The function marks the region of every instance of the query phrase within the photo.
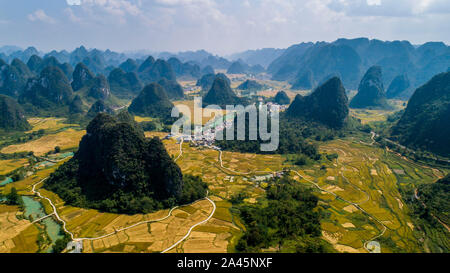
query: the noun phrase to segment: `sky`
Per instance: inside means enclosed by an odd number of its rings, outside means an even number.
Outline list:
[[[339,38],[350,38],[365,37],[386,40],[408,40],[415,45],[430,41],[442,41],[450,45],[450,0],[13,0],[0,0],[0,45],[16,45],[22,47],[33,46],[42,51],[59,50],[72,50],[81,45],[91,48],[108,49],[120,52],[138,50],[173,52],[204,49],[217,54],[224,55],[246,50],[271,47],[278,48],[285,48],[301,42],[318,41],[333,41]]]

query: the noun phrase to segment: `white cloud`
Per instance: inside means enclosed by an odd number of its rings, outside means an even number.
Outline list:
[[[67,4],[70,5],[79,5],[81,4],[81,0],[66,0]]]
[[[140,1],[116,0],[80,0],[80,5],[84,6],[93,7],[100,7],[105,11],[113,15],[117,15],[122,16],[127,14],[134,15],[138,15],[140,12],[138,5]]]
[[[343,13],[349,16],[368,16],[391,17],[396,17],[413,16],[437,13],[450,13],[450,7],[449,0],[330,0],[328,5],[330,9]],[[448,7],[443,9],[442,7]]]
[[[39,9],[34,12],[28,15],[27,17],[31,22],[40,21],[47,23],[53,24],[56,23],[56,20],[46,14],[44,10],[40,9]]]
[[[381,5],[381,0],[367,0],[367,4],[370,6],[374,6],[373,5],[377,6]]]
[[[66,14],[70,21],[76,23],[80,23],[84,21],[79,17],[77,15],[76,16],[74,12],[71,8],[67,8],[62,11]]]
[[[38,10],[27,16],[29,20],[58,23],[58,35],[52,35],[49,40],[37,42],[51,46],[58,44],[68,44],[67,49],[83,43],[91,47],[110,48],[118,50],[131,49],[147,49],[163,51],[171,51],[205,49],[220,54],[226,54],[250,48],[275,47],[284,47],[304,41],[330,41],[342,37],[348,38],[363,37],[376,38],[384,40],[407,39],[417,43],[427,40],[443,40],[449,43],[450,29],[441,27],[450,24],[450,0],[225,0],[66,0],[58,7],[43,3]],[[24,30],[41,37],[47,32],[38,23],[32,32],[28,23],[21,28],[15,26],[16,31],[10,31],[10,36]],[[16,26],[22,23],[19,18],[5,18]],[[2,26],[2,31],[9,31],[6,27]],[[31,35],[26,35],[30,40],[35,38]],[[51,37],[62,37],[53,41]],[[31,40],[25,44],[34,44]],[[17,10],[22,10],[18,3]],[[47,16],[46,12],[54,17]]]

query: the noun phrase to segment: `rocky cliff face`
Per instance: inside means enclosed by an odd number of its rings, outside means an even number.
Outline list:
[[[197,81],[196,85],[202,87],[202,91],[203,90],[209,91],[211,88],[216,78],[221,78],[225,80],[228,84],[229,85],[231,84],[231,80],[224,74],[223,73],[219,73],[217,74],[207,74],[205,75]]]
[[[283,91],[279,91],[274,98],[274,102],[281,105],[285,105],[290,104],[290,100],[291,101],[287,94]]]
[[[107,106],[103,100],[98,100],[92,105],[87,114],[88,117],[91,118],[95,117],[97,114],[102,113],[113,114],[114,111],[108,106]]]
[[[73,80],[71,85],[74,91],[77,91],[82,88],[90,81],[95,77],[94,75],[85,64],[81,63],[79,63],[75,68],[74,72],[73,73]]]
[[[256,81],[252,80],[248,80],[242,83],[242,84],[238,86],[238,89],[243,90],[254,90],[256,91],[261,90],[265,87],[264,86]]]
[[[91,86],[88,92],[88,96],[94,98],[94,99],[105,100],[111,95],[110,87],[108,82],[106,78],[102,75],[95,77],[91,82]]]
[[[157,83],[160,85],[164,88],[169,99],[174,100],[180,100],[184,98],[184,92],[182,86],[175,81],[170,81],[164,78]]]

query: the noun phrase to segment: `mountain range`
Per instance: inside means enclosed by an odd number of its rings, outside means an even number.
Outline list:
[[[366,38],[358,38],[356,39],[339,39],[333,42],[301,43],[290,47],[269,65],[268,70],[274,80],[286,80],[292,83],[302,82],[301,78],[310,78],[319,83],[331,74],[340,76],[346,89],[356,89],[363,74],[368,68],[375,65],[381,67],[383,71],[383,85],[388,86],[397,75],[406,74],[411,81],[411,86],[416,87],[421,85],[437,74],[446,71],[450,65],[450,48],[442,42],[430,42],[416,47],[407,41],[390,41],[370,40]],[[305,77],[305,73],[310,73],[307,71],[312,71],[312,77]]]

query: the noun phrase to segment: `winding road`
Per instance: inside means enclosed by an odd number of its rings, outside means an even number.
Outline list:
[[[214,202],[210,199],[207,196],[206,199],[207,200],[213,205],[213,210],[207,219],[194,225],[190,228],[185,236],[171,246],[161,252],[161,253],[165,253],[170,250],[172,249],[189,237],[191,233],[194,228],[207,222],[211,219],[214,214],[216,210],[216,206]]]

